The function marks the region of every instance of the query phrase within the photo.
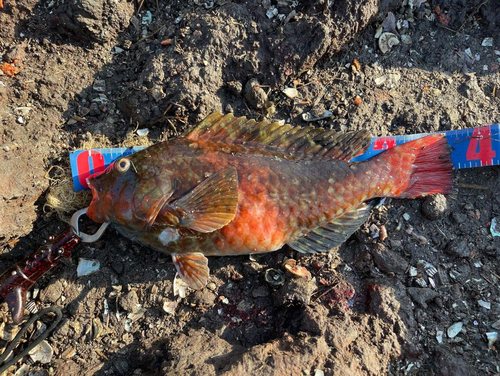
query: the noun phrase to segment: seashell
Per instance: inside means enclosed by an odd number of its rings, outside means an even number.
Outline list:
[[[174,301],[165,301],[163,304],[163,309],[166,313],[170,314],[174,314],[177,307],[178,303]]]
[[[379,39],[378,44],[380,49],[383,54],[385,54],[390,51],[390,49],[394,46],[400,44],[399,40],[395,34],[388,32],[384,32],[386,33],[382,33]]]
[[[304,267],[296,265],[296,261],[293,259],[289,259],[284,262],[284,267],[287,271],[296,276],[307,279],[308,280],[312,278],[311,273]]]
[[[182,280],[178,274],[177,272],[176,275],[174,279],[173,288],[174,292],[174,296],[179,296],[180,298],[184,298],[186,297],[186,293],[188,289],[188,285]]]
[[[143,129],[138,129],[136,132],[139,137],[144,137],[148,135],[149,131],[149,129],[147,128],[141,128]]]
[[[89,275],[98,271],[100,267],[100,265],[99,261],[81,258],[80,257],[79,262],[77,269],[77,276],[79,277]]]
[[[416,278],[415,281],[419,286],[423,288],[427,287],[427,283],[424,278],[420,277],[418,278]]]
[[[496,342],[498,338],[498,332],[489,332],[485,334],[488,340],[488,348],[492,348],[492,347]]]
[[[457,336],[462,330],[463,326],[463,323],[461,322],[457,322],[450,326],[447,330],[447,334],[449,338],[453,338]]]
[[[280,270],[271,268],[266,270],[265,275],[265,279],[270,285],[274,287],[278,287],[284,284],[285,280],[285,276],[283,272]]]
[[[317,121],[320,120],[331,117],[333,114],[331,111],[327,110],[325,110],[322,115],[316,116],[311,113],[312,112],[303,113],[302,116],[303,120],[307,122]]]
[[[52,359],[53,353],[53,349],[49,343],[45,340],[44,340],[29,352],[30,357],[33,362],[37,362],[37,361],[43,364],[50,363]]]
[[[289,98],[293,99],[294,98],[298,96],[298,90],[295,88],[285,88],[282,92]]]

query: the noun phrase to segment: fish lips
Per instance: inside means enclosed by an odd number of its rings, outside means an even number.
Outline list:
[[[105,211],[103,207],[103,200],[102,196],[103,190],[98,181],[93,177],[88,177],[86,180],[87,184],[91,191],[92,195],[92,200],[88,208],[87,212],[87,216],[94,221],[100,223],[108,221],[107,217],[104,213]]]

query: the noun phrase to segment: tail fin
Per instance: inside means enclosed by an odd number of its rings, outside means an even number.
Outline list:
[[[387,196],[407,198],[412,198],[437,193],[450,193],[452,189],[452,164],[450,151],[446,137],[441,134],[427,136],[395,147],[377,156],[386,162],[389,167],[392,181],[387,183],[392,186],[390,192]]]

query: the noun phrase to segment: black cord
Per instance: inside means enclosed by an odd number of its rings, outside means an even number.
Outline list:
[[[52,306],[36,313],[29,319],[0,356],[0,364],[2,364],[10,353],[18,344],[21,338],[32,324],[43,316],[48,313],[55,313],[56,317],[50,326],[21,352],[8,362],[4,364],[0,369],[0,375],[10,367],[26,355],[43,340],[47,338],[56,327],[62,319],[62,312],[60,308],[55,306]]]

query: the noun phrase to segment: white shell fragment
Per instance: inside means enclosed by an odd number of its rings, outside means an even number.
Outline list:
[[[149,129],[148,128],[144,128],[142,129],[138,129],[136,132],[139,137],[144,137],[148,135],[149,131]]]
[[[174,314],[176,309],[178,305],[178,303],[174,301],[165,301],[163,304],[163,309],[166,313],[170,314]]]
[[[490,308],[491,310],[491,303],[486,301],[480,300],[478,300],[478,305],[484,308],[489,310]]]
[[[496,342],[498,338],[498,332],[489,332],[485,334],[487,335],[486,336],[488,341],[488,348],[491,348]]]
[[[301,114],[304,121],[309,122],[316,121],[331,117],[333,114],[331,111],[327,110],[325,111],[324,111],[322,115],[318,116],[315,116],[309,112]]]
[[[444,332],[440,330],[439,329],[436,333],[436,339],[438,343],[442,343],[443,341],[443,336]]]
[[[488,38],[484,38],[484,40],[483,40],[481,45],[484,47],[492,47],[493,45],[493,38],[491,37],[486,37]]]
[[[499,218],[497,217],[495,217],[491,219],[490,231],[493,237],[494,236],[500,236],[500,227]]]
[[[81,258],[80,257],[79,262],[77,269],[77,276],[79,277],[89,275],[98,271],[100,267],[100,265],[99,261]]]
[[[447,330],[447,334],[449,338],[453,338],[457,336],[462,330],[463,326],[463,323],[461,322],[457,322],[450,326]]]
[[[188,289],[188,285],[182,280],[178,274],[177,272],[176,275],[174,279],[173,288],[174,292],[174,296],[179,296],[180,298],[184,298],[186,297],[186,293]]]
[[[29,354],[33,362],[39,362],[43,364],[49,363],[52,359],[53,353],[53,349],[49,343],[45,340],[43,340],[43,341],[30,351]]]
[[[378,44],[380,49],[383,54],[385,54],[390,51],[390,49],[394,46],[398,45],[400,43],[399,40],[395,34],[388,32],[384,32],[386,33],[382,33],[379,39]]]
[[[285,88],[283,91],[283,92],[288,98],[292,98],[292,99],[298,96],[298,90],[295,88]]]
[[[412,266],[410,266],[409,271],[409,275],[412,277],[416,277],[418,275],[418,271],[416,267]]]

